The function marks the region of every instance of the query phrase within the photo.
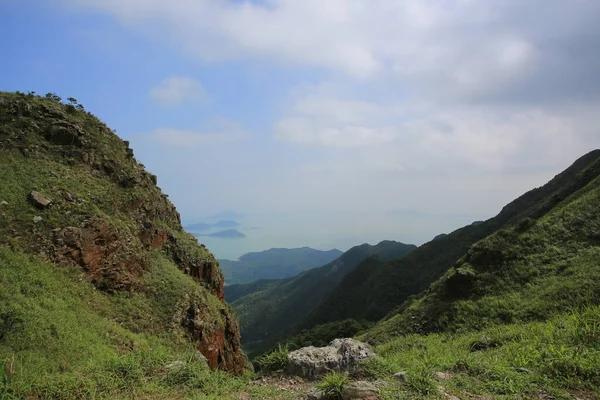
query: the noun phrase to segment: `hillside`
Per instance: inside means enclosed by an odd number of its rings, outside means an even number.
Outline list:
[[[401,333],[457,332],[471,331],[494,325],[548,320],[557,313],[600,304],[600,174],[600,157],[576,178],[596,176],[592,181],[557,204],[545,215],[537,219],[529,218],[524,219],[514,226],[500,230],[471,246],[463,257],[424,293],[403,305],[401,310],[382,322],[365,336],[372,340],[386,339]]]
[[[225,284],[228,285],[247,283],[263,279],[280,279],[295,276],[306,270],[322,266],[334,260],[343,253],[337,249],[326,251],[317,250],[307,247],[290,249],[282,248],[275,248],[264,251],[248,253],[243,255],[237,260],[220,259],[219,264],[225,278]]]
[[[334,261],[324,266],[306,271],[295,277],[277,281],[260,282],[247,285],[247,289],[240,288],[235,285],[226,288],[227,291],[249,293],[232,302],[233,307],[239,316],[244,348],[248,351],[256,353],[266,349],[273,345],[281,336],[292,333],[295,327],[323,298],[332,289],[351,271],[364,260],[373,256],[388,259],[402,256],[414,250],[417,246],[388,241],[384,241],[375,246],[365,244],[351,248]],[[248,287],[261,290],[256,292],[249,292]]]
[[[600,244],[600,159],[595,151],[592,158],[586,156],[587,168],[578,168],[578,173],[568,172],[573,185],[542,207],[546,215],[537,214],[496,232],[472,245],[459,260],[425,291],[405,302],[400,308],[358,338],[377,344],[376,349],[380,357],[365,366],[364,374],[393,382],[392,373],[405,370],[406,383],[403,387],[389,386],[384,398],[437,398],[441,395],[463,398],[515,398],[600,399]]]
[[[302,325],[308,327],[328,322],[350,319],[377,321],[395,309],[412,295],[416,295],[438,279],[475,243],[500,229],[511,226],[526,218],[539,219],[559,203],[588,184],[600,174],[600,151],[596,150],[580,158],[570,167],[543,186],[530,191],[504,207],[498,215],[482,223],[472,224],[423,245],[405,257],[387,262],[366,262],[349,273]]]
[[[198,386],[197,378],[209,376],[205,366],[238,374],[244,371],[247,361],[241,349],[238,324],[223,299],[223,277],[213,255],[182,229],[179,213],[157,186],[157,177],[149,173],[135,159],[132,149],[102,122],[77,104],[63,104],[56,95],[40,96],[0,92],[0,308],[0,398],[69,398],[114,397],[118,392],[120,398],[136,397],[148,391],[159,397],[187,397],[186,390]],[[180,372],[168,375],[168,364],[186,365]]]

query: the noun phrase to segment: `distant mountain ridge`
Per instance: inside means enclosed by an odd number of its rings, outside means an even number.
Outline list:
[[[281,279],[295,276],[304,271],[324,265],[338,258],[343,253],[339,250],[335,249],[326,251],[314,249],[307,247],[293,249],[281,248],[274,248],[259,252],[253,252],[242,255],[238,260],[233,260],[223,259],[219,260],[220,266],[225,278],[225,285],[247,283],[263,279]]]
[[[256,353],[267,349],[283,336],[294,332],[297,326],[345,276],[366,259],[379,260],[388,260],[403,256],[414,250],[417,246],[391,241],[383,241],[376,245],[363,244],[352,248],[333,261],[321,267],[306,271],[294,277],[280,280],[259,281],[246,285],[225,286],[225,296],[239,315],[244,348],[248,351]]]
[[[236,229],[227,229],[229,230],[224,230],[211,233],[203,234],[197,234],[195,235],[199,237],[204,236],[218,238],[236,239],[240,239],[246,237],[246,235]]]

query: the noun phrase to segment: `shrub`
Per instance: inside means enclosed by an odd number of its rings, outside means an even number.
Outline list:
[[[289,352],[288,346],[279,344],[277,349],[258,358],[256,362],[260,369],[264,371],[276,372],[277,371],[283,371],[287,363],[287,356]]]
[[[328,399],[342,399],[342,394],[343,386],[349,382],[349,378],[342,374],[337,373],[333,373],[324,377],[323,380],[316,385],[317,389],[321,391]]]

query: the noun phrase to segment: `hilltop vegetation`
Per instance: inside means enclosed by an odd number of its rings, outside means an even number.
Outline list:
[[[306,247],[301,248],[290,249],[282,248],[275,248],[260,252],[255,252],[244,254],[237,260],[220,259],[219,263],[225,278],[226,285],[230,285],[248,283],[264,279],[281,279],[295,276],[306,270],[322,266],[334,260],[343,253],[337,249],[326,251],[317,250]],[[226,296],[228,301],[234,301],[229,298],[226,290]]]

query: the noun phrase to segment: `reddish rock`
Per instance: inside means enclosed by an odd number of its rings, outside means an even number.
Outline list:
[[[186,311],[181,322],[182,326],[187,330],[196,344],[197,349],[205,356],[210,367],[214,369],[219,369],[241,375],[246,367],[247,360],[241,347],[239,326],[236,320],[232,318],[225,306],[220,311],[224,324],[209,324],[208,321],[214,320],[214,316],[208,315],[208,310],[201,304],[193,303]]]
[[[163,229],[151,228],[140,231],[140,239],[143,244],[147,247],[151,249],[157,249],[162,247],[168,240],[168,232]]]
[[[94,218],[86,223],[84,228],[68,227],[58,232],[55,242],[58,247],[55,252],[54,259],[59,262],[66,258],[72,260],[84,268],[94,283],[100,288],[106,290],[122,290],[133,291],[137,289],[140,283],[145,267],[140,259],[125,243],[129,243],[111,229],[107,221],[99,218]]]

